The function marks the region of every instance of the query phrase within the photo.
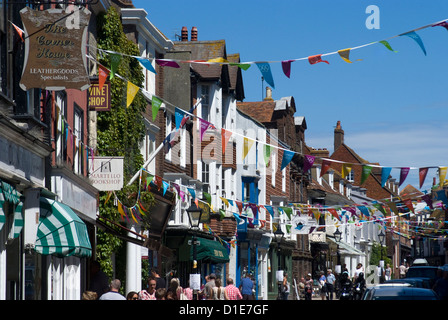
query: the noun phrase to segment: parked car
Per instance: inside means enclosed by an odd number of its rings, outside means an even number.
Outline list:
[[[407,283],[411,285],[409,286],[416,287],[424,288],[428,289],[432,289],[431,284],[432,280],[429,278],[425,278],[421,277],[423,278],[410,278],[396,279],[388,280],[383,283],[388,284],[388,283],[392,284],[403,283]]]
[[[379,285],[369,288],[363,296],[363,300],[438,300],[438,296],[433,290],[424,288],[413,287],[409,284],[398,283],[396,284],[385,284]]]
[[[429,265],[428,261],[424,258],[418,258],[416,259],[412,262],[412,266],[416,266],[418,265],[423,266],[427,266]]]
[[[431,288],[435,283],[436,280],[439,276],[439,267],[433,266],[411,266],[408,270],[405,278],[427,278],[431,279],[430,283]]]

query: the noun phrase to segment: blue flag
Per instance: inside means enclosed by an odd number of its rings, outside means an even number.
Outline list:
[[[150,60],[145,58],[137,57],[135,58],[147,69],[155,74],[157,74]]]
[[[402,36],[407,36],[415,40],[420,47],[426,56],[426,51],[423,43],[419,35],[413,31],[399,35]]]
[[[389,176],[392,169],[393,168],[384,167],[382,168],[381,179],[381,186],[384,187],[386,182],[387,182]]]
[[[193,198],[196,198],[195,194],[195,190],[191,188],[187,188],[190,194]]]
[[[176,128],[179,129],[179,127],[183,126],[183,125],[182,121],[185,115],[185,113],[182,109],[175,107],[175,118]]]
[[[290,163],[292,159],[295,154],[295,152],[287,150],[284,150],[282,162],[281,166],[281,170],[282,170]]]
[[[259,69],[267,83],[273,88],[275,88],[274,82],[271,70],[269,63],[265,62],[258,62],[256,63]]]

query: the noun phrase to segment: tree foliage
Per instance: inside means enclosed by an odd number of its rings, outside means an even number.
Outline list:
[[[141,167],[143,163],[143,157],[140,152],[140,148],[145,132],[145,127],[142,113],[146,110],[146,100],[138,93],[130,106],[126,108],[127,88],[127,80],[140,88],[144,79],[142,68],[137,60],[130,56],[140,56],[138,46],[127,38],[123,30],[119,14],[114,7],[110,7],[108,11],[98,16],[97,25],[97,45],[99,49],[114,51],[122,54],[120,62],[111,81],[111,112],[97,112],[97,148],[100,156],[124,156],[124,177],[125,185],[122,190],[115,192],[118,198],[126,207],[131,207],[137,202],[138,188],[138,181],[129,186],[126,185],[129,180]],[[97,238],[97,258],[103,269],[110,277],[113,273],[113,267],[111,258],[123,244],[120,239],[108,233],[99,231]],[[120,221],[121,217],[113,200],[107,201],[108,194],[100,191],[100,205],[99,210],[100,216],[112,221]],[[110,55],[105,53],[100,50],[98,54],[98,60],[105,67],[111,70],[111,62]],[[150,193],[141,194],[148,203],[154,200]]]

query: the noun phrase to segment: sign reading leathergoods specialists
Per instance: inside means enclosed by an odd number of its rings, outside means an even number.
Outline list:
[[[20,13],[25,33],[25,55],[24,64],[20,86],[24,90],[38,88],[50,90],[79,89],[77,90],[86,90],[90,85],[87,69],[86,45],[87,41],[87,29],[91,14],[89,10],[71,5],[64,9],[50,9],[42,11],[37,11],[27,7],[23,8]]]

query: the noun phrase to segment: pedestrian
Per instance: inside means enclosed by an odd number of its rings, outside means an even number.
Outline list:
[[[321,299],[324,300],[326,299],[327,290],[326,289],[326,279],[325,275],[323,271],[321,271],[321,275],[319,279],[319,283]]]
[[[158,274],[158,270],[156,268],[152,268],[151,270],[151,274],[152,276],[156,281],[156,290],[160,288],[166,288],[166,283],[165,279],[164,279]]]
[[[168,289],[167,290],[168,294],[172,292],[174,299],[175,300],[179,300],[182,292],[182,288],[179,283],[179,279],[177,278],[172,278],[170,282],[170,285]]]
[[[298,284],[299,297],[300,299],[304,299],[305,282],[305,278],[303,277],[302,276]]]
[[[403,261],[399,267],[399,273],[400,279],[401,279],[405,278],[407,270],[406,266],[405,265]]]
[[[355,271],[354,278],[353,280],[355,281],[357,277],[358,277],[360,273],[364,273],[364,268],[362,264],[360,263],[358,263],[356,268]]]
[[[126,299],[127,300],[138,300],[138,293],[134,291],[131,291],[127,294]]]
[[[385,278],[386,282],[387,280],[391,280],[391,276],[392,272],[390,265],[391,264],[386,264],[386,267],[384,273]]]
[[[225,288],[225,300],[242,300],[243,298],[240,291],[234,284],[234,282],[232,278],[228,278],[227,281],[227,285]]]
[[[97,261],[92,261],[90,265],[90,278],[91,276],[89,291],[90,291],[96,292],[98,299],[103,294],[109,291],[109,277],[101,270],[101,266],[99,262]]]
[[[180,299],[182,300],[193,300],[193,291],[190,287],[189,285],[189,281],[188,280],[187,287],[183,289],[184,296],[185,297]]]
[[[169,293],[168,295],[167,289],[163,288],[158,288],[160,289],[155,290],[155,295],[154,293],[155,299],[156,300],[173,300],[168,298]]]
[[[288,300],[288,296],[290,292],[290,285],[287,279],[287,274],[288,273],[284,272],[283,279],[281,287],[281,300]]]
[[[101,295],[102,296],[98,299],[101,300],[126,300],[126,298],[118,292],[121,286],[121,283],[119,279],[115,279],[111,281],[110,286],[110,290],[107,292]]]
[[[215,287],[213,287],[213,299],[216,300],[225,300],[225,289],[226,288],[222,287],[222,282],[220,278],[217,278],[215,281]]]
[[[216,275],[214,273],[210,273],[212,274],[209,274],[207,283],[205,284],[203,292],[203,298],[206,300],[213,300],[213,289],[215,286]]]
[[[250,273],[248,272],[247,272],[245,277],[241,280],[240,288],[243,299],[244,300],[253,300],[253,291],[252,293],[253,286],[253,282],[250,277]]]
[[[98,298],[97,293],[92,291],[87,291],[83,292],[82,296],[82,300],[97,300]]]
[[[326,283],[327,295],[327,299],[329,300],[333,300],[334,287],[336,280],[335,275],[333,274],[331,269],[328,269],[327,272]]]
[[[148,290],[141,290],[139,293],[139,300],[156,300],[155,294],[156,290],[156,280],[152,277],[150,277],[148,281]]]
[[[305,279],[305,285],[304,290],[305,300],[312,300],[313,288],[313,281],[310,273],[308,273]]]

